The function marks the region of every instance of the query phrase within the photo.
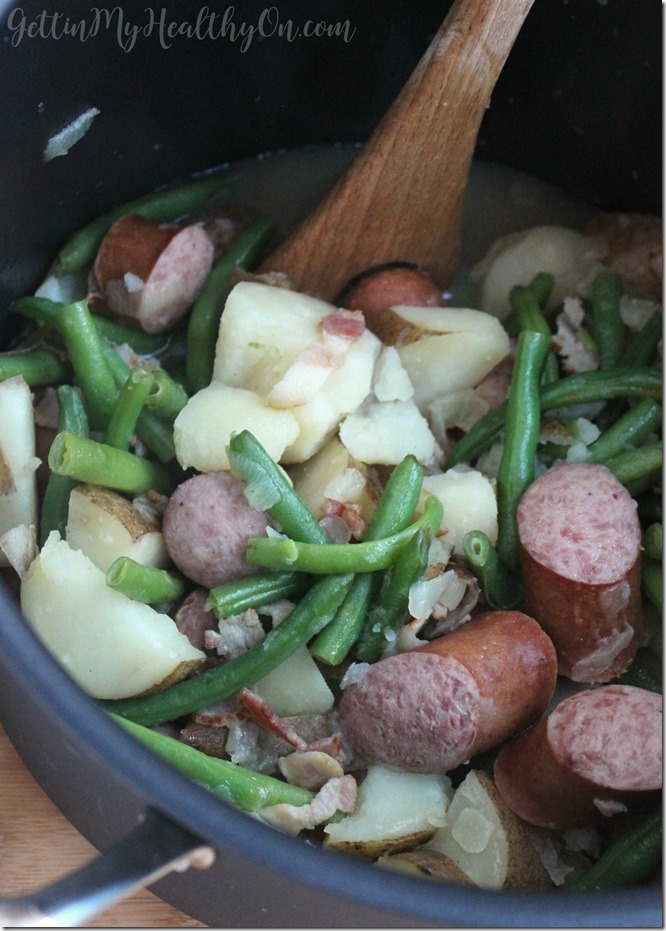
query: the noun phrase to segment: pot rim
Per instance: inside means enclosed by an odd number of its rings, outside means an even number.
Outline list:
[[[41,712],[67,732],[73,743],[85,753],[113,766],[113,772],[150,806],[185,827],[216,848],[224,836],[224,843],[274,871],[337,896],[440,925],[443,920],[465,926],[486,926],[491,916],[493,926],[573,927],[661,926],[662,891],[657,884],[643,887],[639,898],[633,889],[559,895],[555,892],[495,891],[424,881],[416,877],[391,873],[387,883],[386,872],[344,855],[313,847],[256,820],[220,798],[211,806],[211,794],[153,755],[113,722],[55,661],[27,625],[11,596],[0,582],[0,615],[7,621],[0,628],[0,644],[5,660],[21,679],[29,680]]]

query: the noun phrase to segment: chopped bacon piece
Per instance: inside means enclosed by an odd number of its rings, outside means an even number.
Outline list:
[[[296,806],[284,803],[261,809],[259,813],[263,819],[274,826],[292,834],[297,834],[302,830],[310,830],[332,817],[336,812],[351,813],[356,808],[357,788],[356,780],[349,774],[341,777],[330,779],[319,791],[311,802],[302,806]]]
[[[323,751],[309,749],[304,751],[298,751],[281,758],[278,762],[278,766],[283,776],[289,783],[314,791],[319,791],[331,778],[338,778],[344,775],[344,771],[339,761]]]
[[[354,341],[359,338],[365,330],[365,318],[361,310],[351,310],[340,308],[325,316],[320,323],[320,328],[322,332]]]
[[[298,750],[304,751],[307,747],[306,742],[294,731],[292,727],[275,713],[267,701],[249,689],[244,687],[239,694],[239,700],[250,716],[255,722],[283,739]]]

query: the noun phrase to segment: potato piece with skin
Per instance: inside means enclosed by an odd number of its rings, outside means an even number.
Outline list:
[[[422,847],[415,850],[384,856],[377,861],[377,865],[410,875],[433,880],[467,886],[474,886],[473,882],[452,859],[436,851]]]
[[[185,677],[206,660],[205,654],[192,646],[186,636],[180,633],[171,618],[108,587],[104,574],[82,553],[73,549],[53,531],[24,577],[21,588],[21,609],[27,621],[50,652],[90,696],[101,699],[118,699],[161,690]]]
[[[510,289],[516,285],[527,285],[540,271],[553,274],[555,281],[548,308],[556,307],[569,294],[583,293],[598,267],[602,249],[594,238],[564,227],[543,225],[503,236],[495,242],[488,253],[473,269],[472,278],[478,280],[481,308],[503,321],[511,312]]]
[[[0,383],[0,536],[22,525],[28,527],[37,523],[37,499],[36,472],[39,462],[35,454],[35,432],[31,391],[22,376],[14,376]],[[0,566],[7,566],[9,562],[5,554],[0,549]]]
[[[385,344],[395,346],[414,389],[414,401],[422,412],[436,397],[464,388],[474,387],[510,352],[509,336],[496,318],[482,311],[466,308],[447,308],[398,306],[384,312],[373,320],[373,330]]]
[[[355,460],[339,438],[335,437],[313,456],[304,463],[294,465],[288,470],[295,489],[319,521],[324,516],[327,503],[331,498],[360,506],[360,516],[366,524],[370,521],[382,490],[376,477],[368,466]],[[344,489],[348,489],[344,497],[336,498],[336,493],[343,494]]]
[[[447,812],[445,824],[426,845],[426,849],[438,852],[452,859],[476,885],[490,889],[547,888],[553,885],[530,838],[527,827],[505,804],[488,773],[480,770],[471,770],[456,791]]]
[[[372,860],[389,853],[413,849],[428,840],[443,823],[452,792],[450,779],[444,774],[421,774],[402,772],[375,765],[368,767],[366,776],[359,788],[356,811],[340,822],[327,825],[324,830],[326,835],[324,846],[353,855]]]
[[[178,461],[184,468],[192,467],[201,472],[229,470],[230,466],[227,453],[227,447],[233,433],[246,429],[252,432],[274,460],[280,461],[286,447],[298,437],[299,427],[292,413],[286,410],[277,410],[266,407],[257,392],[214,382],[190,398],[186,405],[177,416],[174,425],[174,439]]]
[[[161,531],[156,523],[148,521],[123,495],[109,489],[90,485],[79,485],[70,493],[68,516],[65,537],[71,547],[82,552],[100,569],[105,572],[118,557],[127,556],[143,565],[164,568],[168,567],[170,562]]]
[[[497,500],[493,485],[486,475],[476,470],[459,471],[452,469],[446,472],[425,477],[419,509],[421,512],[427,496],[433,495],[441,501],[443,506],[443,518],[441,529],[446,532],[445,541],[453,545],[453,552],[463,555],[462,540],[466,533],[473,530],[483,531],[489,538],[492,544],[496,543],[498,531]]]

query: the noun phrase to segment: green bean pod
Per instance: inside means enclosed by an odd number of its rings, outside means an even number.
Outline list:
[[[627,670],[613,680],[613,684],[629,685],[645,689],[658,694],[662,694],[662,684],[647,668],[643,663],[635,659],[628,668]]]
[[[276,572],[264,574],[258,574],[225,583],[209,590],[208,603],[218,619],[221,619],[241,613],[250,608],[258,608],[278,600],[291,598],[305,592],[312,583],[312,579],[304,574],[289,572]]]
[[[40,544],[43,545],[51,531],[56,530],[64,538],[67,521],[70,495],[77,482],[68,476],[51,473],[43,497],[40,525]],[[78,391],[70,385],[61,385],[56,392],[59,407],[58,420],[58,431],[67,432],[84,438],[88,436],[88,424],[86,414]]]
[[[174,685],[161,692],[140,697],[101,702],[106,709],[128,719],[148,726],[172,720],[229,697],[243,688],[253,685],[304,645],[331,621],[351,584],[353,575],[323,577],[313,585],[287,617],[267,634],[264,640],[234,659]]]
[[[592,284],[592,299],[591,310],[593,334],[599,350],[599,364],[601,370],[610,370],[618,365],[624,350],[624,325],[620,311],[620,300],[622,296],[622,280],[620,275],[612,271],[604,270],[597,275]]]
[[[289,538],[278,538],[256,537],[249,538],[246,553],[247,562],[267,568],[283,570],[288,569],[326,575],[362,572],[372,572],[386,569],[394,563],[403,547],[423,528],[431,527],[435,533],[441,525],[443,508],[440,501],[431,495],[426,502],[424,514],[406,529],[388,537],[360,543],[319,545],[298,542]]]
[[[276,228],[272,221],[264,217],[258,217],[241,230],[231,244],[227,252],[212,270],[191,311],[188,324],[186,343],[186,371],[189,388],[194,393],[210,384],[214,365],[216,343],[222,309],[230,288],[233,271],[237,266],[245,269],[253,266],[261,257]]]
[[[153,490],[166,495],[171,495],[178,481],[165,466],[130,453],[68,432],[60,432],[55,437],[48,456],[48,463],[52,472],[69,477],[77,481],[110,488],[137,495]]]
[[[647,527],[643,533],[642,541],[645,554],[648,557],[657,560],[661,560],[663,556],[663,526],[661,522],[654,522]]]
[[[522,331],[526,330],[541,333],[549,339],[552,335],[551,330],[533,290],[530,286],[523,286],[519,285],[512,288],[510,294],[510,301],[517,321]],[[543,383],[549,384],[559,380],[559,368],[557,358],[549,348],[544,362],[543,373]]]
[[[112,713],[111,718],[143,745],[169,763],[182,773],[223,799],[246,811],[257,811],[265,807],[283,803],[299,806],[306,804],[315,796],[313,792],[267,775],[250,770],[228,761],[212,757],[178,740]]]
[[[587,891],[626,887],[639,882],[649,876],[658,866],[662,853],[662,813],[660,805],[643,821],[635,827],[629,830],[614,844],[606,850],[590,870],[566,886],[565,890],[580,891]]]
[[[643,591],[650,602],[661,613],[663,610],[663,566],[661,562],[651,558],[643,553],[641,560],[641,583]]]
[[[534,481],[536,456],[541,416],[539,385],[544,362],[548,352],[548,338],[543,334],[525,330],[519,336],[513,374],[508,398],[503,452],[497,478],[498,518],[498,555],[510,569],[517,566],[519,546],[516,513],[518,502],[529,485]]]
[[[470,531],[463,537],[462,546],[465,555],[479,581],[485,599],[489,606],[497,610],[509,610],[516,607],[522,599],[522,586],[517,576],[510,572],[500,559],[495,548],[486,534],[481,531]]]
[[[333,620],[318,636],[310,648],[311,655],[329,665],[336,665],[343,660],[359,637],[379,580],[368,574],[359,574],[355,578],[348,594]],[[408,455],[392,472],[365,533],[364,541],[372,541],[403,530],[412,518],[418,504],[423,483],[423,468],[413,455]]]
[[[663,461],[663,442],[654,442],[636,449],[621,453],[605,461],[604,465],[609,468],[621,483],[628,486],[632,483],[647,477],[650,484],[655,476],[659,483]]]
[[[621,361],[622,366],[628,367],[648,365],[653,362],[662,336],[663,325],[661,313],[655,311],[632,340],[624,351]]]
[[[70,380],[72,373],[71,367],[68,362],[56,353],[45,349],[32,349],[34,350],[9,352],[0,354],[0,382],[17,375],[21,375],[30,387],[58,384]]]
[[[218,195],[233,181],[233,176],[226,174],[211,174],[170,185],[122,204],[97,217],[77,231],[62,247],[51,270],[52,274],[59,276],[83,269],[94,261],[100,244],[110,227],[121,217],[130,213],[136,213],[146,218],[159,222],[173,221],[201,207]]]
[[[661,371],[656,367],[647,366],[635,368],[617,368],[610,372],[593,371],[567,376],[552,384],[540,387],[541,412],[578,404],[611,400],[618,397],[631,398],[648,397],[660,402],[662,390]],[[504,427],[507,407],[507,402],[480,418],[469,431],[456,445],[446,460],[446,469],[460,463],[473,461],[499,438]]]
[[[130,373],[125,384],[121,389],[108,422],[104,438],[105,444],[123,450],[129,450],[136,429],[138,420],[155,381],[153,371],[137,369]]]
[[[250,493],[255,488],[259,490],[262,500],[260,509],[269,511],[286,535],[297,541],[316,544],[328,544],[328,537],[312,513],[293,488],[284,470],[274,461],[255,437],[246,429],[231,437],[228,453],[232,474],[246,482]]]
[[[645,398],[629,409],[611,426],[588,447],[588,461],[595,463],[602,463],[611,458],[639,446],[646,441],[651,434],[660,428],[662,421],[662,407],[650,398]]]
[[[432,534],[421,529],[401,550],[394,564],[384,576],[377,600],[370,611],[356,647],[356,658],[361,662],[374,663],[381,658],[387,644],[404,621],[408,613],[409,595],[411,586],[422,577],[428,563],[428,555]]]
[[[185,595],[186,585],[184,578],[178,573],[141,564],[126,556],[121,556],[113,562],[106,572],[106,582],[109,587],[141,603],[153,605],[173,602]]]

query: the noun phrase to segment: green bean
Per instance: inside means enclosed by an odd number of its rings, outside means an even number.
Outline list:
[[[160,222],[173,221],[201,207],[227,187],[234,178],[230,175],[211,174],[164,187],[148,194],[126,202],[99,216],[80,229],[62,247],[51,270],[52,274],[59,276],[85,268],[93,262],[101,242],[111,226],[121,217],[129,213],[137,213],[146,218]]]
[[[660,474],[663,460],[663,444],[659,442],[654,442],[640,448],[619,454],[605,461],[604,465],[612,471],[615,476],[621,483],[626,485],[646,477],[650,479],[653,475]]]
[[[175,450],[172,426],[162,420],[152,411],[145,409],[140,413],[137,423],[137,432],[144,443],[157,457],[163,463],[167,463],[175,459]],[[102,350],[117,389],[121,389],[126,382],[132,371],[110,345],[103,343]]]
[[[663,628],[660,615],[658,621],[660,625],[654,632],[646,645],[647,650],[661,661],[663,661]]]
[[[149,355],[154,354],[168,346],[169,336],[149,334],[136,328],[112,319],[99,316],[91,312],[91,318],[97,331],[100,336],[119,345],[128,344],[138,355]],[[66,305],[61,302],[57,302],[44,297],[30,296],[24,296],[14,301],[11,308],[13,312],[32,319],[43,325],[56,326],[56,315],[59,309]]]
[[[58,354],[45,349],[31,349],[4,353],[0,353],[0,382],[17,375],[21,375],[30,387],[58,384],[70,379],[72,374],[70,365]]]
[[[328,537],[311,512],[293,488],[285,472],[273,460],[255,437],[246,429],[231,437],[228,453],[232,474],[248,483],[248,494],[255,490],[261,497],[261,510],[267,509],[278,523],[286,535],[297,541],[318,544],[328,544]]]
[[[265,639],[240,656],[191,678],[182,681],[161,692],[146,696],[112,701],[102,703],[108,710],[139,723],[150,725],[172,720],[230,696],[260,680],[307,642],[330,622],[351,584],[353,575],[323,577],[313,585],[289,615],[266,635]]]
[[[116,392],[115,384],[104,357],[103,342],[93,325],[86,301],[81,301],[61,306],[56,315],[58,328],[65,342],[76,378],[81,388],[92,429],[103,429],[106,425],[115,404]]]
[[[642,539],[644,551],[646,556],[652,559],[661,560],[663,556],[663,526],[661,522],[654,522],[647,527],[643,533]]]
[[[245,768],[226,760],[214,758],[176,739],[111,713],[112,719],[152,752],[168,762],[182,773],[205,787],[226,801],[234,804],[245,811],[256,811],[275,804],[284,803],[300,806],[308,803],[314,796],[313,792],[272,777]]]
[[[546,320],[538,301],[531,287],[518,285],[510,290],[510,301],[521,330],[526,330],[540,333],[550,339],[552,335],[550,327]],[[549,348],[544,362],[543,373],[543,383],[548,384],[559,380],[559,370],[557,358]]]
[[[166,495],[170,495],[178,482],[165,466],[130,453],[68,432],[61,432],[55,437],[48,456],[48,463],[51,471],[59,475],[65,475],[77,481],[102,486],[137,495],[153,490]]]
[[[663,609],[663,569],[662,562],[643,554],[641,560],[641,583],[643,591],[650,602],[661,612]]]
[[[75,480],[67,476],[53,473],[49,477],[43,499],[40,526],[40,542],[42,546],[51,531],[56,530],[64,538],[68,515],[70,493],[76,484]],[[78,391],[70,385],[62,385],[56,391],[59,408],[58,417],[58,431],[67,432],[83,437],[88,437],[88,424],[86,414]]]
[[[610,427],[587,448],[587,461],[595,463],[602,463],[615,456],[639,446],[654,432],[660,428],[662,420],[662,407],[650,398],[644,398],[628,410]]]
[[[541,311],[545,310],[552,293],[554,286],[554,277],[550,273],[540,272],[532,279],[527,287],[532,295]],[[509,315],[503,322],[504,327],[510,336],[517,336],[522,328],[514,308]]]
[[[371,608],[356,647],[356,657],[359,661],[372,663],[380,659],[390,638],[404,621],[408,612],[409,592],[412,585],[421,578],[428,564],[428,555],[432,534],[422,529],[402,548],[395,562],[384,575],[376,604]]]
[[[301,594],[308,588],[312,581],[307,575],[289,572],[258,574],[226,583],[211,589],[208,598],[209,603],[217,618],[221,619],[241,613],[250,608],[257,608],[275,601]]]
[[[146,401],[155,381],[154,375],[151,371],[138,369],[130,374],[118,397],[107,426],[104,438],[105,444],[124,450],[128,450],[135,432],[139,416],[145,405]]]
[[[184,388],[163,369],[158,368],[153,370],[154,384],[150,394],[147,399],[146,406],[162,419],[172,424],[178,414],[186,406],[188,399],[188,395]]]
[[[109,587],[126,595],[133,600],[152,605],[172,602],[182,597],[186,590],[185,580],[180,574],[151,566],[143,565],[126,556],[121,556],[114,561],[106,571],[106,582]]]
[[[249,537],[246,553],[247,562],[267,568],[283,570],[287,569],[325,575],[362,572],[372,572],[385,569],[394,563],[403,546],[422,528],[432,527],[434,532],[439,529],[442,518],[442,504],[437,498],[431,496],[427,499],[424,514],[404,530],[390,536],[372,541],[350,544],[330,544],[325,546],[298,542],[289,538]]]
[[[239,232],[226,253],[211,272],[192,309],[188,324],[186,344],[186,368],[188,384],[192,392],[200,390],[210,384],[213,370],[217,337],[222,309],[230,289],[232,275],[235,267],[248,268],[255,264],[261,257],[275,230],[275,223],[264,217],[258,217]]]
[[[662,692],[662,684],[640,661],[635,659],[624,673],[614,679],[613,684],[629,685],[641,688],[659,694]]]
[[[590,870],[566,886],[565,890],[583,891],[600,890],[628,886],[639,882],[649,876],[658,866],[662,853],[662,815],[661,806],[657,806],[645,820],[623,834],[621,838],[605,851]]]
[[[634,337],[625,350],[621,360],[622,366],[638,366],[649,365],[653,360],[662,335],[662,314],[656,311],[645,323],[641,329]]]
[[[576,404],[610,400],[619,397],[634,398],[649,397],[657,401],[661,399],[662,385],[661,371],[656,367],[640,367],[631,369],[617,368],[611,372],[593,371],[567,376],[552,384],[540,387],[540,395],[542,412]],[[483,416],[456,445],[447,459],[446,468],[450,468],[459,463],[474,460],[498,439],[504,427],[507,407],[506,403]]]
[[[497,476],[498,522],[498,538],[497,547],[500,558],[510,568],[517,566],[519,545],[516,517],[517,505],[527,487],[534,481],[536,456],[541,416],[539,384],[544,363],[548,350],[548,338],[541,333],[523,331],[519,337],[512,379],[508,398],[503,452]]]
[[[599,349],[599,364],[601,370],[610,370],[617,366],[622,356],[624,348],[624,325],[620,311],[620,301],[622,294],[622,278],[616,273],[605,269],[596,276],[592,284],[592,298],[591,313],[593,334]]]
[[[463,551],[480,583],[486,601],[493,609],[506,610],[514,608],[522,599],[522,586],[517,576],[510,572],[500,559],[495,548],[485,533],[477,530],[466,533],[462,542]]]
[[[413,455],[408,455],[392,472],[365,533],[364,541],[372,541],[403,530],[412,518],[418,503],[423,483],[423,468]],[[358,574],[355,579],[348,594],[333,620],[317,637],[310,650],[314,657],[330,665],[336,665],[344,659],[360,635],[378,580],[369,574]]]

